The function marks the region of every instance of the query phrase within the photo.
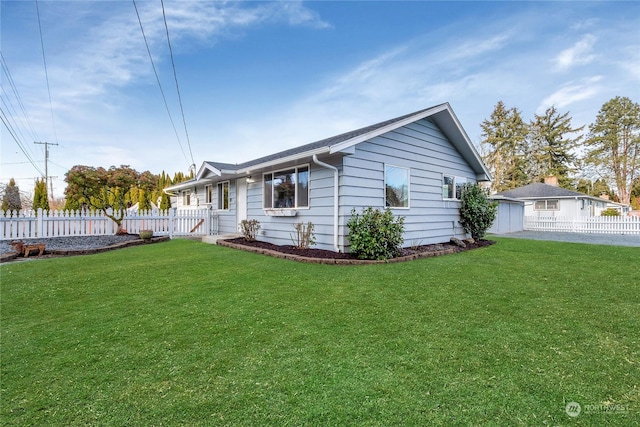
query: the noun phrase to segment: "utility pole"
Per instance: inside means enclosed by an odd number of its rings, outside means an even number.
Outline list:
[[[48,169],[49,149],[48,150],[49,145],[53,145],[57,146],[60,144],[56,143],[49,143],[45,141],[46,142],[34,142],[34,144],[43,145],[45,146],[45,184],[47,185],[49,182]],[[53,197],[53,192],[52,181],[51,183],[51,189],[49,195],[51,196],[47,198]]]

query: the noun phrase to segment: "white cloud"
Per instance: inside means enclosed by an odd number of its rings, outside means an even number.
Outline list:
[[[603,78],[602,76],[593,76],[588,78],[583,79],[579,82],[570,82],[564,85],[550,95],[546,97],[538,107],[536,111],[537,114],[542,114],[548,108],[554,105],[560,109],[577,102],[591,98],[600,92],[601,88],[598,84]]]
[[[590,64],[596,57],[592,52],[594,44],[597,40],[597,37],[591,34],[586,34],[570,48],[564,50],[557,55],[555,59],[555,67],[557,70],[564,71],[574,67],[575,66]]]

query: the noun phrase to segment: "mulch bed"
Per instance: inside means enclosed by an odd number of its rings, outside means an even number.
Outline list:
[[[312,248],[304,249],[298,249],[291,245],[277,245],[260,241],[247,241],[243,237],[218,241],[219,245],[261,254],[292,260],[311,263],[356,265],[361,264],[391,263],[456,253],[492,245],[495,241],[485,240],[480,240],[472,243],[466,242],[464,248],[448,242],[447,243],[424,245],[403,249],[401,256],[387,260],[361,260],[348,253],[338,253],[332,251]]]

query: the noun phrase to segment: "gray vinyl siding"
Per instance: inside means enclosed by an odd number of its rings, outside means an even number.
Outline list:
[[[293,245],[291,237],[294,232],[294,224],[301,222],[312,222],[314,226],[314,233],[317,243],[313,248],[333,250],[333,184],[334,174],[332,170],[320,167],[311,163],[309,179],[309,208],[300,208],[296,210],[297,215],[292,217],[267,216],[263,207],[263,176],[261,172],[258,177],[248,184],[247,190],[248,204],[247,214],[249,220],[254,219],[258,220],[261,226],[258,239],[280,245]],[[271,171],[278,171],[277,167]]]
[[[475,173],[439,129],[427,118],[356,145],[355,154],[343,157],[344,167],[341,190],[341,224],[345,224],[350,217],[352,207],[359,211],[366,206],[384,209],[384,164],[410,168],[410,207],[406,209],[392,209],[395,215],[405,217],[405,246],[436,243],[448,241],[451,236],[465,237],[464,231],[459,223],[459,201],[443,200],[442,193],[442,178],[444,174],[467,178],[471,181],[475,181]]]
[[[236,222],[236,202],[235,198],[236,190],[235,180],[230,180],[229,191],[230,197],[228,210],[217,210],[218,196],[218,182],[207,183],[203,183],[191,190],[191,205],[187,206],[182,206],[182,196],[180,192],[178,209],[199,209],[206,208],[211,209],[213,215],[217,217],[218,228],[217,233],[221,234],[236,233],[238,229]],[[213,190],[212,203],[205,203],[206,197],[206,185],[212,185]],[[228,181],[226,180],[220,182]]]
[[[352,154],[332,156],[331,160],[320,159],[339,168],[339,246],[348,251],[348,229],[346,225],[354,208],[359,212],[367,206],[384,209],[384,178],[385,164],[410,169],[410,200],[408,209],[393,209],[394,214],[405,217],[405,246],[446,242],[453,236],[464,238],[465,234],[459,223],[459,202],[454,200],[444,200],[442,194],[443,175],[462,177],[474,182],[476,174],[435,124],[427,118],[357,144]],[[263,172],[273,172],[283,169],[278,167],[253,173],[247,184],[247,218],[259,220],[261,226],[258,239],[280,245],[291,245],[295,223],[310,222],[314,224],[316,243],[315,248],[333,250],[334,174],[332,170],[316,165],[309,159],[309,207],[296,209],[296,216],[268,216],[263,208]],[[232,233],[237,231],[235,178],[230,183],[230,211],[218,211],[219,233]],[[217,205],[217,185],[214,181],[213,207]],[[204,185],[198,187],[198,199],[204,200]]]

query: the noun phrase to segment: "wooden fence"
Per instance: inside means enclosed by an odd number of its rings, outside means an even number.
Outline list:
[[[0,240],[78,236],[114,235],[117,229],[116,223],[101,212],[93,211],[44,211],[38,208],[37,212],[32,210],[14,211],[0,211]],[[217,234],[217,217],[214,212],[207,209],[181,210],[170,209],[165,211],[155,210],[131,212],[127,212],[122,222],[122,226],[128,233],[137,234],[141,230],[152,230],[156,236],[193,236]]]
[[[623,234],[640,235],[640,217],[635,216],[621,217],[605,217],[601,216],[593,217],[580,217],[576,218],[566,217],[552,217],[524,216],[524,229],[534,231],[572,232],[587,233],[616,234]]]

